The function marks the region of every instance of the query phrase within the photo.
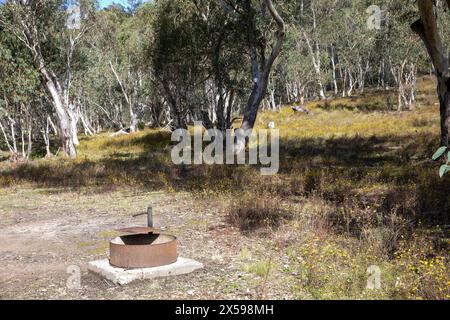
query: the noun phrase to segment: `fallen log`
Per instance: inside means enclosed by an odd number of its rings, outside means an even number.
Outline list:
[[[310,111],[302,106],[293,106],[292,109],[295,113],[300,112],[300,113],[304,113],[308,115],[310,114]]]
[[[110,135],[110,137],[117,137],[125,135],[128,135],[129,133],[126,129],[122,129]]]

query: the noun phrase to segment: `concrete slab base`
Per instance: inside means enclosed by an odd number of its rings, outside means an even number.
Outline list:
[[[185,258],[179,257],[176,263],[164,266],[151,268],[131,269],[124,269],[111,266],[108,259],[93,261],[88,263],[88,270],[94,273],[98,274],[115,283],[121,285],[126,285],[133,281],[151,279],[161,277],[173,276],[187,274],[203,268],[203,264],[194,260]]]

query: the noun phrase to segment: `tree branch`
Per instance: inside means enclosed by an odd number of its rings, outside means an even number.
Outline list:
[[[276,33],[276,37],[277,39],[270,56],[266,63],[265,69],[269,72],[275,60],[281,52],[283,45],[286,31],[286,27],[285,23],[274,6],[272,0],[264,0],[267,6],[272,17],[275,21],[278,26],[278,30]]]

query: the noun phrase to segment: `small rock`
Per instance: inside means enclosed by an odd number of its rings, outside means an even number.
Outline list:
[[[188,289],[187,294],[192,296],[193,295],[195,294],[195,290],[189,290]]]

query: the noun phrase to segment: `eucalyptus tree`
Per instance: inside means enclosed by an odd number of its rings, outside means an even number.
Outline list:
[[[97,128],[110,128],[116,130],[122,129],[125,125],[125,121],[126,107],[124,111],[124,99],[123,94],[115,77],[110,66],[110,62],[115,54],[114,47],[118,46],[115,42],[118,31],[122,22],[125,18],[126,14],[122,8],[116,6],[97,12],[95,22],[90,33],[86,35],[85,41],[86,45],[79,48],[86,57],[86,68],[77,74],[74,80],[74,85],[78,91],[82,93],[84,107],[87,109],[84,118],[97,118],[96,125]]]
[[[39,81],[38,72],[32,65],[28,63],[28,55],[27,48],[16,37],[9,33],[7,29],[0,25],[0,120],[1,138],[3,138],[4,144],[11,154],[11,159],[27,159],[31,156],[33,138],[37,135],[40,126],[38,114],[42,112],[48,112],[42,105],[41,101],[45,98],[39,89]]]
[[[99,47],[100,53],[107,62],[110,72],[117,84],[117,89],[119,90],[128,109],[128,120],[130,131],[134,132],[138,130],[138,123],[140,118],[142,118],[145,97],[144,92],[145,87],[148,83],[148,70],[143,67],[145,45],[147,41],[144,36],[149,36],[146,31],[151,30],[152,14],[144,14],[138,9],[131,14],[116,10],[112,11],[107,11],[103,13],[106,17],[100,29],[104,41],[102,46]]]
[[[153,27],[155,32],[155,38],[150,50],[150,58],[152,67],[155,71],[154,75],[159,91],[164,97],[169,107],[171,118],[170,127],[175,128],[187,128],[189,119],[199,111],[202,104],[202,93],[204,89],[204,82],[207,77],[205,66],[205,33],[201,30],[202,24],[197,13],[197,8],[191,0],[161,1],[156,2],[156,16]]]
[[[6,3],[4,10],[5,14],[2,18],[2,24],[20,40],[28,49],[34,66],[39,72],[42,84],[51,98],[52,104],[57,117],[58,132],[61,142],[61,148],[64,154],[72,158],[76,157],[76,147],[78,143],[77,130],[77,117],[71,99],[71,90],[73,70],[73,63],[76,58],[76,48],[89,28],[85,22],[78,27],[72,28],[68,25],[68,13],[64,10],[67,3],[61,0],[50,0],[46,1],[32,0],[11,0]],[[81,12],[75,19],[87,18],[93,15],[94,3],[87,1],[80,1]]]
[[[205,94],[207,106],[206,110],[203,110],[203,121],[206,127],[210,127],[215,124],[217,129],[223,131],[232,127],[233,117],[233,113],[240,113],[240,107],[245,101],[247,97],[245,87],[246,83],[250,77],[242,67],[247,64],[248,58],[242,54],[246,49],[246,45],[245,36],[242,32],[241,26],[236,16],[228,14],[224,11],[221,3],[217,1],[212,1],[192,0],[196,7],[198,19],[201,26],[198,32],[204,32],[204,56],[205,62],[204,66],[206,74],[208,78],[205,82]]]
[[[380,28],[369,28],[367,23],[370,0],[351,1],[299,0],[274,1],[266,0],[182,0],[130,1],[127,8],[115,5],[101,10],[95,8],[95,0],[79,0],[81,24],[75,27],[69,23],[67,10],[72,2],[63,0],[10,0],[0,8],[0,110],[0,125],[4,130],[0,134],[10,152],[26,154],[29,144],[25,140],[44,140],[47,150],[53,133],[60,138],[62,152],[75,158],[78,128],[90,135],[105,129],[126,129],[133,131],[144,124],[185,128],[195,120],[202,120],[206,128],[230,129],[236,116],[244,115],[238,136],[239,148],[246,145],[239,133],[252,132],[260,108],[276,109],[277,104],[297,102],[340,95],[349,96],[369,88],[397,89],[398,95],[398,110],[408,109],[415,99],[417,73],[424,73],[429,66],[417,39],[408,27],[416,3],[403,4],[393,0],[379,0]],[[450,40],[450,35],[437,32],[450,26],[446,18],[435,9],[449,3],[418,1],[421,20],[413,24],[413,28],[423,39],[431,57],[438,81],[442,123],[442,144],[448,146],[449,134],[448,62],[443,44]],[[20,140],[24,140],[25,152],[20,152]]]
[[[247,41],[250,57],[252,71],[253,87],[244,112],[244,117],[241,129],[246,130],[252,130],[254,126],[260,104],[266,93],[272,67],[282,50],[285,38],[286,26],[284,21],[271,0],[264,0],[259,8],[254,6],[251,1],[246,0],[243,5],[244,15],[244,25],[246,25],[246,33]],[[269,12],[270,20],[269,24],[273,22],[275,30],[273,34],[274,39],[272,45],[272,50],[269,49],[270,37],[267,33],[258,31],[257,10],[260,10],[260,19],[265,22],[267,16],[266,10]],[[270,50],[269,54],[265,53]]]
[[[100,95],[107,98],[95,101],[100,106],[107,107],[104,114],[111,119],[121,130],[124,125],[124,117],[127,109],[128,126],[131,132],[136,132],[138,119],[136,111],[138,89],[140,83],[138,77],[140,76],[139,69],[135,68],[137,64],[134,57],[137,50],[136,45],[133,41],[133,29],[131,25],[134,21],[129,20],[133,17],[120,6],[112,6],[97,14],[95,26],[95,32],[91,34],[87,40],[91,46],[90,55],[92,59],[92,68],[91,76],[95,77],[100,76],[100,83],[94,80],[96,89]]]
[[[380,30],[376,34],[376,41],[374,45],[376,54],[374,63],[379,65],[378,70],[378,75],[374,74],[377,79],[377,84],[384,88],[395,87],[397,91],[397,110],[399,111],[410,108],[415,101],[416,95],[416,81],[418,72],[420,65],[419,61],[426,60],[415,36],[406,26],[410,18],[413,13],[414,5],[410,3],[404,4],[394,1],[386,1],[383,6],[382,23]]]
[[[314,68],[308,55],[307,51],[297,39],[302,39],[298,29],[291,25],[291,27],[287,29],[285,47],[283,53],[280,57],[278,65],[276,67],[277,72],[280,76],[279,82],[281,82],[278,93],[282,98],[284,103],[291,103],[298,102],[303,105],[306,101],[311,99],[315,96],[317,91],[315,87],[316,75]]]
[[[295,26],[299,29],[299,35],[298,39],[299,43],[303,43],[307,49],[308,56],[313,66],[315,74],[315,79],[318,97],[321,99],[326,99],[325,90],[325,83],[329,80],[325,78],[325,74],[327,74],[327,61],[328,56],[327,52],[328,48],[335,49],[327,41],[326,33],[327,29],[324,27],[332,16],[335,7],[338,6],[339,1],[335,0],[331,1],[326,1],[320,0],[318,1],[309,1],[301,2],[301,15],[299,21]],[[303,46],[298,44],[298,49],[302,50]]]
[[[419,35],[425,45],[433,64],[438,85],[437,89],[440,105],[441,129],[441,145],[445,147],[450,147],[450,82],[449,59],[440,35],[440,31],[438,25],[438,21],[436,17],[436,11],[435,2],[427,0],[417,0],[420,18],[411,25],[412,30]],[[446,0],[446,5],[450,10],[450,0]]]
[[[81,93],[84,111],[79,116],[85,131],[98,131],[102,129],[120,130],[125,129],[133,132],[145,124],[154,126],[163,123],[165,118],[164,105],[164,100],[155,89],[153,68],[148,62],[154,35],[153,30],[153,21],[155,17],[155,3],[143,3],[135,6],[133,10],[116,5],[110,6],[96,13],[96,18],[91,31],[85,38],[85,44],[80,49],[86,57],[87,68],[77,74],[75,85]],[[85,121],[89,127],[97,130],[86,130]]]
[[[244,150],[248,136],[253,130],[261,103],[267,93],[272,68],[275,62],[282,50],[285,39],[286,31],[286,24],[272,1],[268,0],[262,1],[257,4],[250,0],[236,1],[230,1],[220,0],[219,2],[227,14],[232,15],[238,25],[244,37],[245,44],[249,58],[252,78],[252,88],[243,113],[243,119],[241,127],[237,132],[236,143],[236,153]]]

